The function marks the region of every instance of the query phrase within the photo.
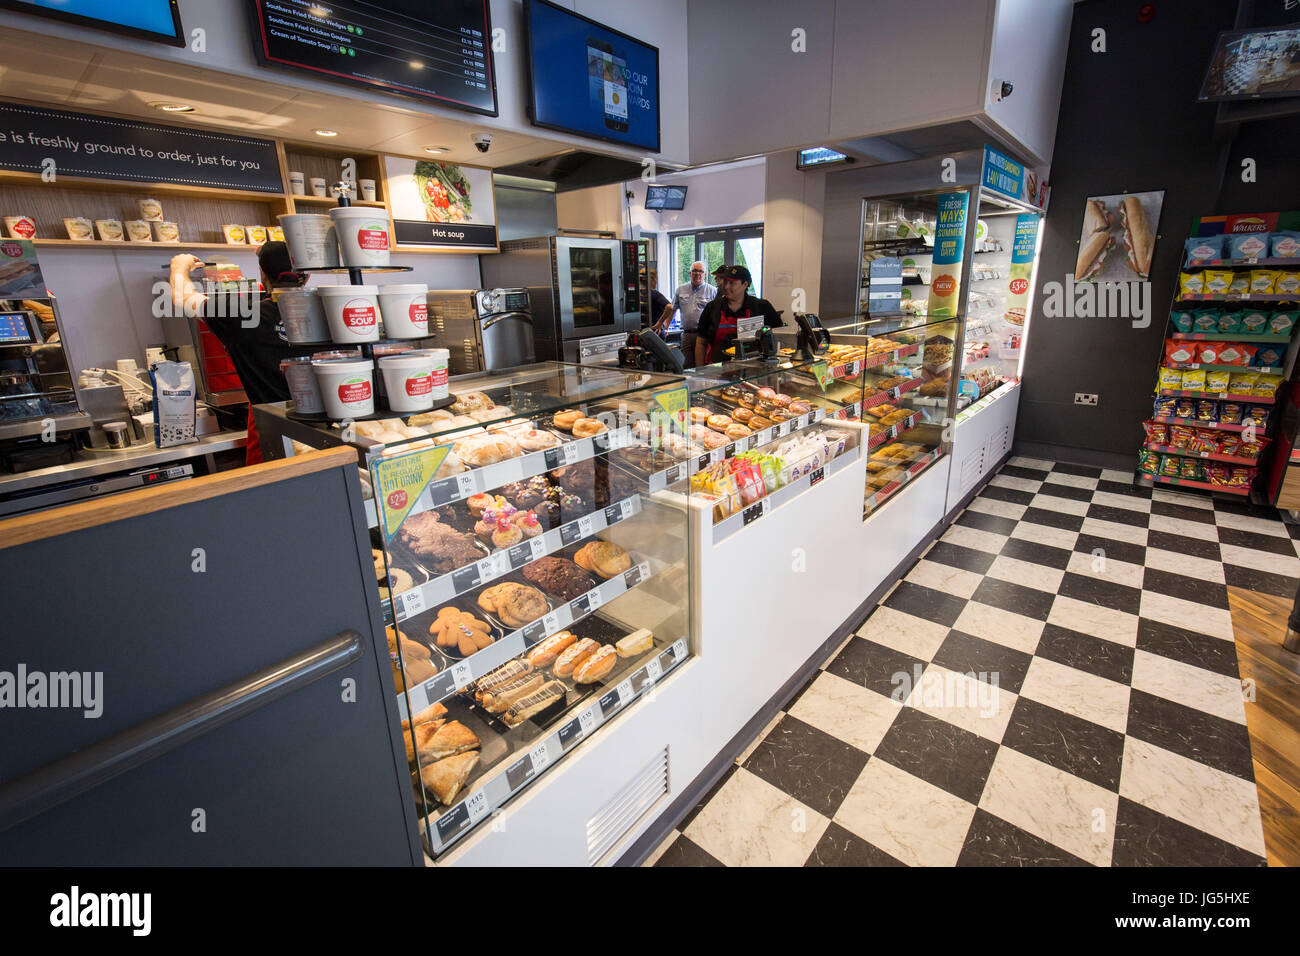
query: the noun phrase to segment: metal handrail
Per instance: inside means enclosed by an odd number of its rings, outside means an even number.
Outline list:
[[[13,780],[0,784],[0,833],[34,817],[274,701],[284,697],[361,658],[363,638],[356,630],[348,629],[323,642],[229,684],[177,706]]]

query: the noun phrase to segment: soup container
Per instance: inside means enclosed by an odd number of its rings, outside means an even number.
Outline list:
[[[291,260],[295,269],[330,268],[339,266],[339,254],[336,233],[332,222],[328,216],[319,214],[285,214],[277,217],[284,234],[284,240],[288,246]]]
[[[379,304],[386,334],[390,338],[402,339],[423,338],[428,336],[427,284],[391,284],[379,286]]]
[[[331,341],[329,328],[326,321],[321,301],[312,290],[282,292],[276,300],[285,329],[287,339],[293,345],[322,343]]]
[[[383,378],[389,409],[398,412],[416,412],[431,409],[434,400],[433,357],[428,350],[418,350],[378,359],[379,368]]]
[[[179,231],[178,224],[174,222],[162,221],[151,221],[151,225],[153,232],[154,241],[169,243],[175,243],[179,242]]]
[[[312,363],[313,357],[303,356],[283,359],[280,363],[280,368],[286,379],[294,404],[294,411],[303,414],[320,414],[324,412],[322,397]]]
[[[329,329],[331,341],[347,345],[379,341],[379,311],[377,286],[330,285],[317,289]]]
[[[329,218],[335,223],[343,266],[350,267],[377,267],[390,265],[388,222],[386,213],[375,208],[348,206],[332,208],[329,212]]]
[[[82,217],[70,217],[63,220],[64,227],[67,232],[69,239],[82,241],[94,239],[94,223],[89,219]]]
[[[158,200],[151,198],[139,199],[137,203],[140,219],[147,221],[162,221],[163,217],[163,213],[161,205]]]
[[[338,420],[349,418],[354,419],[372,415],[375,411],[372,379],[373,367],[369,360],[348,358],[320,359],[312,357],[312,367],[322,399],[325,413],[328,417]]]
[[[135,242],[153,242],[153,234],[151,226],[149,222],[145,220],[131,220],[124,223],[128,240]]]
[[[95,226],[99,234],[99,238],[104,241],[123,241],[124,236],[122,224],[119,220],[103,219],[96,219]]]
[[[35,237],[36,231],[35,221],[30,216],[20,215],[4,217],[4,223],[10,237],[17,239],[31,239]]]

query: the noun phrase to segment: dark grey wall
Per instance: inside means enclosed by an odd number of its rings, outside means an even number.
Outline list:
[[[521,188],[497,184],[495,188],[498,234],[500,241],[557,234],[557,213],[556,194],[552,192]]]

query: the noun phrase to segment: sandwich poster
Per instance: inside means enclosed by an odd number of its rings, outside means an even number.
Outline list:
[[[1164,190],[1148,192],[1089,197],[1085,208],[1074,275],[1075,281],[1114,282],[1129,282],[1149,279]]]
[[[487,168],[385,155],[384,162],[386,193],[390,202],[395,247],[413,247],[441,249],[447,251],[494,251],[498,248],[492,171]]]

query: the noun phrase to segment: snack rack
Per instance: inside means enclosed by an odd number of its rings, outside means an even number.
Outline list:
[[[1137,482],[1251,497],[1279,428],[1278,393],[1294,366],[1297,344],[1295,330],[1300,321],[1300,293],[1263,288],[1266,273],[1291,267],[1300,273],[1300,257],[1195,258],[1190,255],[1198,237],[1210,237],[1215,244],[1227,245],[1228,236],[1218,232],[1225,217],[1198,221],[1188,242],[1188,253],[1167,322],[1152,416],[1142,424],[1147,437],[1138,453]]]

